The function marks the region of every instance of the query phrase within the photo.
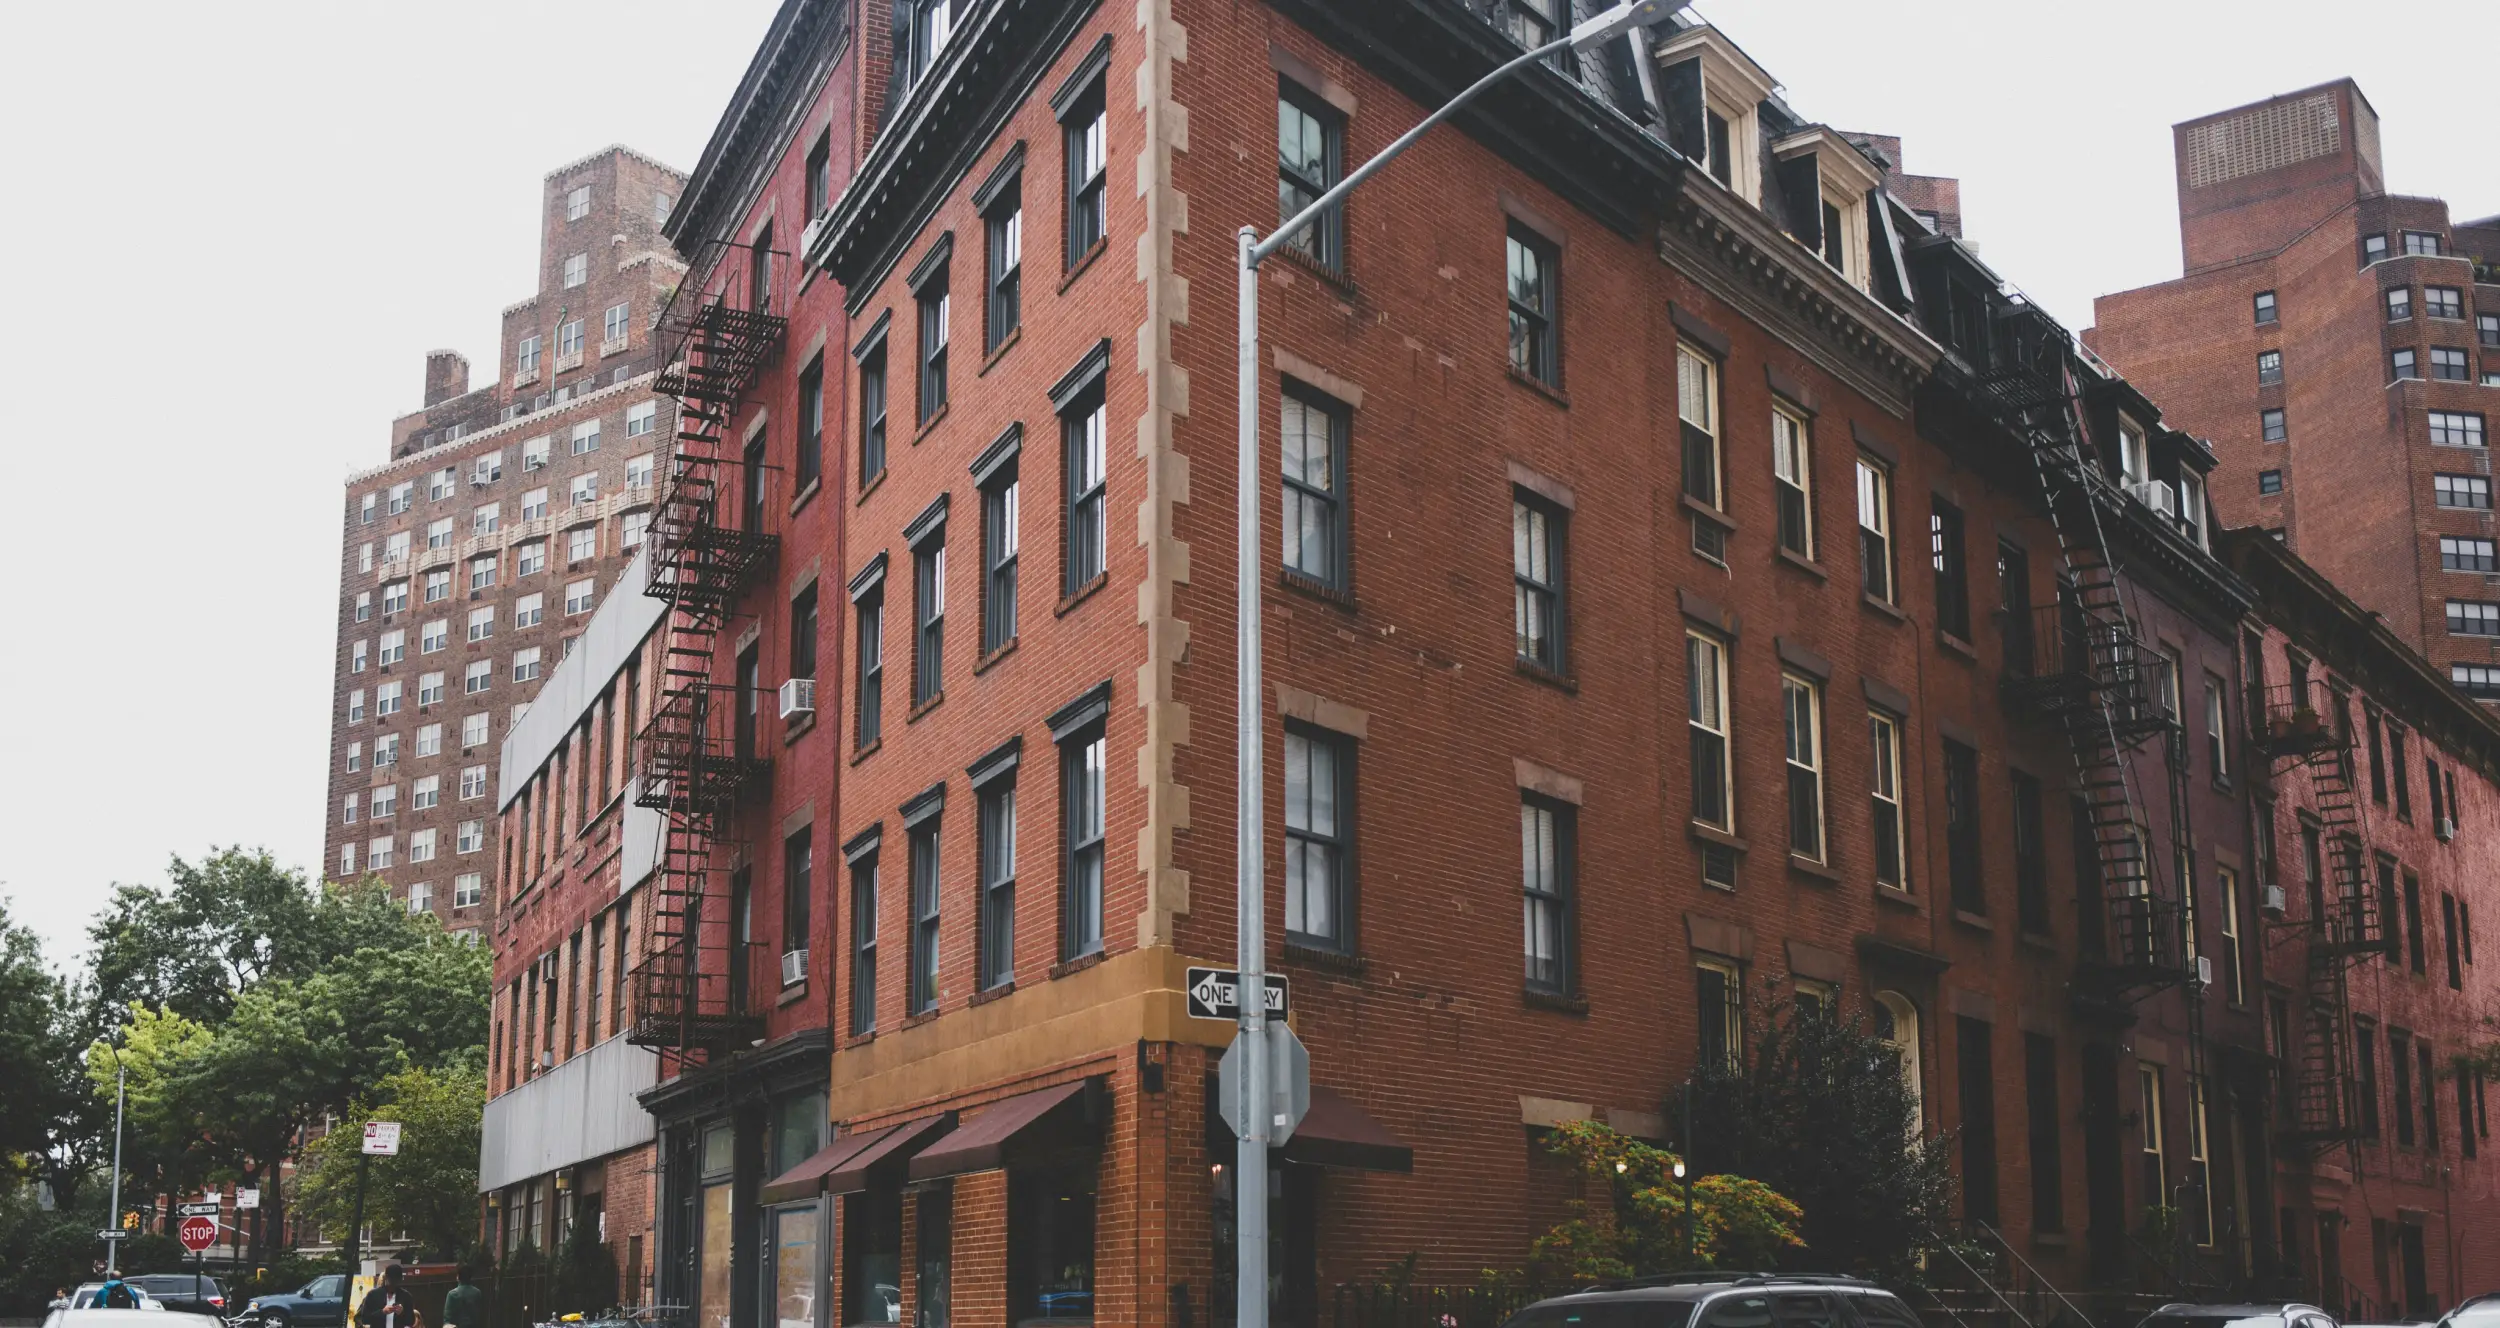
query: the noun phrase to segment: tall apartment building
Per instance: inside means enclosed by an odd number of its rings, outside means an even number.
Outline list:
[[[2178,425],[2211,440],[2223,465],[2212,498],[2226,521],[2278,530],[2292,549],[2478,697],[2500,701],[2500,558],[2496,558],[2488,427],[2500,394],[2500,218],[2454,222],[2442,200],[2390,193],[2381,169],[2378,115],[2349,78],[2188,121],[2173,128],[2184,275],[2176,279],[2099,298],[2089,345],[2161,402]]]
[[[497,377],[472,389],[469,361],[451,350],[427,356],[423,407],[392,422],[389,461],[347,479],[324,869],[335,879],[379,876],[413,909],[431,909],[453,929],[476,930],[490,914],[496,881],[494,778],[498,747],[641,543],[652,509],[655,474],[673,432],[675,403],[654,393],[653,319],[683,270],[659,232],[685,181],[679,173],[619,146],[562,167],[544,177],[538,292],[504,310]]]

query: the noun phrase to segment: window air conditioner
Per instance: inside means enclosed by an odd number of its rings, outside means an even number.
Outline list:
[[[2130,492],[2142,504],[2163,516],[2176,518],[2177,513],[2176,491],[2169,485],[2158,480],[2146,480],[2131,486]]]
[[[780,957],[780,972],[782,985],[789,986],[799,983],[807,978],[809,952],[806,948],[784,951]]]
[[[2213,977],[2212,961],[2209,956],[2199,955],[2195,957],[2194,972],[2196,985],[2201,989],[2208,988],[2212,985]]]
[[[792,678],[782,683],[779,692],[779,717],[786,721],[800,715],[812,715],[814,711],[814,680],[810,678]]]
[[[2438,819],[2436,827],[2437,837],[2443,842],[2453,840],[2456,834],[2456,828],[2454,818],[2443,816]]]
[[[2286,896],[2284,888],[2279,885],[2267,885],[2262,888],[2261,901],[2261,909],[2270,916],[2281,917],[2286,909]]]

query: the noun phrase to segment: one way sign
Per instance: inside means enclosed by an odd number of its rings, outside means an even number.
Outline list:
[[[1189,1017],[1231,1022],[1240,1019],[1240,976],[1237,970],[1190,966],[1187,970],[1186,1005]],[[1266,1012],[1270,1018],[1282,1018],[1290,1013],[1289,983],[1285,977],[1270,972],[1264,979],[1263,989]]]

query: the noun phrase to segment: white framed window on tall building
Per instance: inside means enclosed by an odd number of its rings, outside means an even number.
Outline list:
[[[489,738],[490,715],[486,712],[477,712],[463,717],[461,723],[461,747],[463,751],[473,750],[485,744]]]
[[[483,606],[469,611],[466,639],[473,642],[491,638],[495,623],[495,609],[490,606]]]
[[[478,660],[467,664],[464,673],[464,695],[474,695],[488,690],[491,685],[493,670],[492,660]]]
[[[358,639],[351,644],[350,657],[350,673],[360,673],[365,671],[368,665],[369,641],[364,639]]]
[[[606,308],[603,319],[603,351],[622,349],[629,336],[630,326],[630,303],[619,303]]]
[[[385,536],[383,557],[385,562],[405,562],[411,554],[413,536],[411,532],[401,531]]]
[[[448,648],[448,623],[444,620],[434,620],[424,624],[420,633],[421,653],[432,653]]]
[[[428,501],[442,501],[452,496],[457,486],[457,472],[455,467],[445,467],[428,473]]]
[[[440,672],[428,672],[420,675],[417,699],[419,706],[438,704],[444,699],[444,674]]]
[[[358,821],[359,795],[353,792],[344,795],[341,816],[341,825],[351,825]]]
[[[369,621],[373,612],[373,596],[371,592],[359,592],[355,598],[353,614],[355,622]]]
[[[435,603],[449,598],[451,591],[452,572],[448,567],[426,571],[423,575],[424,589],[424,602]]]
[[[342,877],[353,876],[356,871],[357,844],[351,843],[342,844],[340,848],[339,872]]]
[[[427,810],[438,806],[440,777],[436,775],[427,775],[414,780],[411,789],[411,810]]]
[[[488,588],[496,584],[498,579],[499,555],[489,554],[472,559],[470,563],[470,587],[473,591]]]
[[[545,517],[548,511],[549,489],[544,487],[524,491],[520,512],[521,520],[530,521]]]
[[[483,844],[483,829],[484,823],[482,819],[472,819],[459,822],[455,842],[455,852],[465,855],[481,851]]]
[[[544,607],[544,593],[531,593],[514,600],[514,622],[516,628],[527,628],[538,624],[543,621]]]
[[[376,544],[371,541],[366,541],[360,546],[358,569],[360,573],[369,573],[373,571],[376,559]]]
[[[589,214],[591,190],[588,185],[573,188],[567,195],[566,220],[581,220]]]
[[[584,319],[573,319],[561,323],[557,332],[558,369],[562,370],[569,364],[578,363],[583,351]]]
[[[345,770],[352,773],[357,771],[361,768],[362,746],[361,740],[348,743],[345,760]]]
[[[419,758],[439,755],[442,749],[444,725],[438,722],[421,726],[417,731],[416,754]],[[440,675],[428,675],[437,679],[438,692]]]
[[[650,452],[627,458],[625,469],[625,485],[628,490],[648,490],[652,485],[654,470],[654,459]]]
[[[369,870],[380,870],[393,867],[395,859],[395,841],[393,836],[381,836],[369,840],[367,847],[367,861]]]
[[[549,462],[552,452],[552,436],[543,435],[535,438],[524,440],[520,446],[522,466],[524,473],[545,467]]]
[[[588,268],[588,255],[585,253],[568,256],[563,260],[562,271],[562,283],[564,288],[569,289],[581,286],[586,283]]]
[[[515,682],[528,682],[536,680],[540,675],[542,650],[537,647],[530,647],[515,652],[512,658],[512,677]]]
[[[430,550],[437,550],[447,548],[453,543],[454,518],[444,517],[429,522],[426,531],[426,547]]]
[[[375,709],[377,717],[385,717],[398,713],[402,707],[403,684],[393,681],[380,684],[376,690],[376,704]]]
[[[476,456],[472,462],[472,484],[481,486],[498,481],[502,476],[502,452],[497,450]]]
[[[594,525],[585,525],[567,532],[567,545],[568,565],[589,561],[596,556],[598,549],[598,527]]]
[[[363,494],[360,501],[360,518],[362,524],[371,524],[378,519],[380,502],[379,495],[374,493]]]
[[[596,579],[585,579],[568,584],[565,594],[565,611],[568,616],[590,613],[594,606],[596,590]]]
[[[394,816],[397,809],[397,787],[394,783],[374,787],[371,791],[370,800],[370,816],[375,819]]]
[[[571,433],[571,454],[577,456],[596,451],[600,445],[601,435],[600,421],[594,418],[575,425]]]
[[[569,506],[576,508],[595,503],[598,496],[598,474],[594,471],[573,476],[569,483]]]
[[[396,734],[385,734],[377,737],[374,744],[374,756],[373,763],[376,770],[397,765],[400,736]]]
[[[405,910],[411,915],[431,912],[432,888],[430,883],[421,881],[410,884],[404,897]],[[409,856],[411,862],[430,860],[434,854],[430,831],[421,833],[427,837],[421,857],[413,836]]]
[[[481,504],[472,510],[472,536],[483,536],[496,533],[500,528],[500,502]]]
[[[413,481],[404,481],[390,487],[387,492],[388,501],[387,510],[389,515],[399,515],[409,510],[413,500]]]
[[[463,910],[477,907],[483,901],[482,873],[464,873],[454,876],[452,905],[455,910]]]
[[[546,542],[540,539],[516,546],[516,576],[531,575],[544,570],[546,555]]]
[[[482,764],[463,767],[460,775],[459,796],[464,801],[485,796],[488,768]]]
[[[620,548],[632,549],[640,546],[648,529],[650,514],[648,510],[639,510],[624,513],[620,520]]]
[[[629,438],[647,435],[656,431],[657,401],[644,401],[630,406],[626,413],[626,433]]]
[[[516,375],[524,383],[534,380],[540,367],[541,351],[541,338],[536,334],[521,339],[517,346],[516,361]]]

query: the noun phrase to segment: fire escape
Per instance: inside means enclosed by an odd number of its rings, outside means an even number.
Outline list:
[[[669,348],[657,385],[681,403],[675,453],[647,535],[650,563],[648,594],[667,602],[652,714],[639,738],[638,804],[662,812],[667,836],[643,910],[647,954],[631,973],[632,1041],[684,1062],[698,1052],[716,1052],[761,1035],[762,1015],[749,997],[744,936],[738,935],[726,892],[712,887],[713,855],[742,791],[763,781],[770,764],[754,753],[751,732],[738,729],[736,682],[714,681],[716,653],[743,588],[775,558],[778,540],[762,528],[753,472],[737,488],[743,509],[730,506],[737,462],[729,430],[746,394],[778,348],[788,324],[774,277],[788,257],[766,248],[714,241],[701,250],[661,318],[661,332]]]
[[[2326,691],[2324,682],[2299,678],[2267,689],[2263,728],[2254,745],[2284,775],[2293,767],[2307,768],[2315,824],[2302,826],[2304,869],[2310,892],[2306,925],[2295,924],[2306,944],[2302,965],[2306,1002],[2294,1045],[2278,1049],[2289,1060],[2286,1136],[2292,1142],[2320,1149],[2358,1138],[2348,971],[2356,961],[2383,948],[2385,937],[2371,899],[2364,821],[2353,778],[2353,742],[2343,701]]]

